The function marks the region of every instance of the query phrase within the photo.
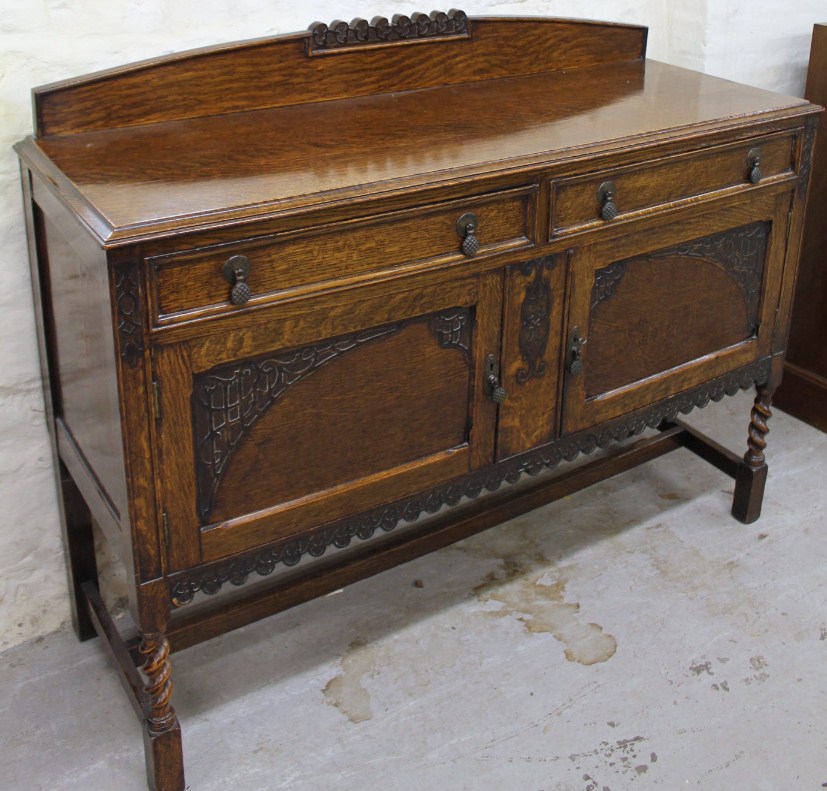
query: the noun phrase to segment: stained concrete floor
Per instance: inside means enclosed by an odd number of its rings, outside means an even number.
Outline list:
[[[769,479],[763,517],[750,527],[729,518],[730,480],[682,450],[448,549],[174,656],[175,703],[183,729],[187,780],[191,789],[290,789],[294,791],[457,791],[617,791],[648,788],[771,791],[822,789],[827,781],[827,436],[781,413],[771,420]],[[0,657],[4,705],[0,718],[0,789],[144,789],[142,742],[135,718],[97,640],[80,645],[64,630],[10,650]],[[750,399],[745,394],[693,415],[694,421],[732,447],[742,447]]]

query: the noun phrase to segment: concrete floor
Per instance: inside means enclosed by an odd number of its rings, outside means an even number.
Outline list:
[[[827,782],[827,436],[781,413],[770,422],[770,474],[762,519],[753,526],[741,526],[729,517],[731,480],[683,450],[462,543],[327,597],[174,656],[175,702],[183,730],[189,789],[290,789],[294,791],[459,791],[617,791],[646,788],[769,791],[821,789]],[[0,657],[4,704],[0,720],[0,789],[144,789],[141,731],[97,640],[80,645],[64,630],[10,650]],[[696,423],[733,448],[743,446],[750,399],[746,394],[692,415]]]

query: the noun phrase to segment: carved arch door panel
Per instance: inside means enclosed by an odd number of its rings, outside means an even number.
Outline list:
[[[575,432],[626,413],[669,395],[698,385],[733,368],[750,364],[771,351],[771,330],[779,294],[779,277],[764,274],[782,271],[782,266],[769,266],[769,259],[784,256],[790,195],[765,196],[742,208],[716,213],[698,213],[655,230],[629,234],[583,247],[573,253],[570,304],[566,337],[563,432]]]
[[[423,290],[401,291],[371,299],[347,297],[319,300],[317,309],[304,304],[299,312],[278,307],[256,314],[241,326],[215,334],[201,332],[198,340],[155,349],[152,362],[160,385],[161,415],[156,432],[162,464],[159,479],[160,498],[168,526],[170,568],[175,569],[224,557],[381,504],[468,472],[492,461],[496,406],[487,393],[484,373],[487,357],[498,350],[502,276],[497,272]]]

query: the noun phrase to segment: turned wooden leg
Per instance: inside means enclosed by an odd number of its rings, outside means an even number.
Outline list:
[[[760,515],[768,468],[765,460],[764,451],[766,444],[765,436],[769,431],[767,422],[771,416],[770,404],[773,390],[766,386],[759,386],[751,412],[748,434],[748,449],[736,472],[735,489],[731,515],[740,521],[747,524],[756,521]]]
[[[185,784],[184,779],[183,758],[180,727],[174,710],[170,703],[172,692],[170,646],[166,637],[159,633],[143,633],[139,651],[145,659],[141,669],[146,681],[144,691],[146,698],[146,719],[144,733],[145,750],[148,784],[151,791],[183,791]]]
[[[81,586],[86,582],[98,583],[98,579],[91,514],[88,507],[68,471],[62,462],[58,462],[59,488],[59,506],[68,579],[70,591],[71,613],[74,630],[81,641],[88,640],[96,635]]]

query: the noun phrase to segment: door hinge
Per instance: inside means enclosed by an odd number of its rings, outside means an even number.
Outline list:
[[[163,511],[161,515],[162,523],[163,540],[166,549],[169,550],[170,546],[170,542],[169,521],[167,512]]]
[[[154,419],[157,421],[161,419],[160,385],[158,380],[152,380],[152,399]]]

